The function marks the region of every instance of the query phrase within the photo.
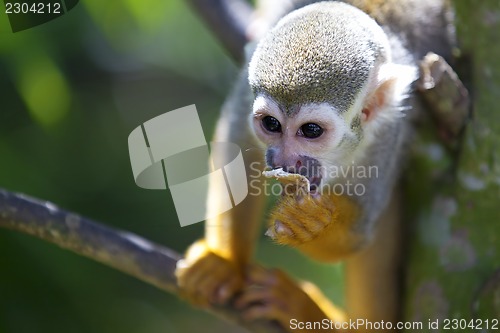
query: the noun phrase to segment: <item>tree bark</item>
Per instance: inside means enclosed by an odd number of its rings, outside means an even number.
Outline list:
[[[491,330],[492,320],[500,318],[500,256],[499,252],[500,236],[500,108],[497,100],[500,93],[500,4],[497,0],[471,1],[455,0],[457,32],[460,45],[461,57],[467,59],[470,67],[465,68],[470,74],[469,91],[472,86],[472,116],[466,127],[458,149],[449,149],[430,132],[439,132],[428,121],[425,127],[432,128],[419,134],[416,150],[406,178],[408,227],[405,296],[405,321],[419,321],[424,325],[418,332],[436,332],[445,331],[446,319],[464,319],[456,331],[473,331],[481,327],[485,332]],[[472,319],[475,326],[459,327],[466,323],[470,325]],[[430,327],[436,320],[438,325]],[[451,330],[454,322],[449,322]],[[415,332],[410,328],[406,332]]]

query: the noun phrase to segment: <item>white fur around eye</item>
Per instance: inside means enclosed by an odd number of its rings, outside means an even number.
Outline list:
[[[255,99],[253,105],[253,115],[266,114],[270,115],[278,119],[279,119],[279,115],[281,112],[277,103],[272,99],[268,97],[262,95],[258,95]]]
[[[267,108],[267,106],[268,102],[267,102],[265,97],[261,96],[257,96],[254,101],[253,106],[253,114],[259,113],[263,110]]]
[[[261,143],[265,145],[269,145],[275,142],[278,138],[280,133],[272,133],[265,130],[262,125],[262,121],[264,117],[269,116],[276,118],[283,125],[283,115],[279,108],[278,104],[272,99],[266,96],[259,95],[255,98],[253,106],[253,110],[249,118],[250,128],[252,128],[255,135],[258,140]]]
[[[343,118],[333,106],[327,103],[310,103],[312,104],[307,104],[301,107],[300,111],[294,123],[302,124],[309,123],[315,123],[321,126],[324,130],[325,135],[328,135],[330,143],[329,146],[334,147],[338,146],[344,135],[350,130]]]

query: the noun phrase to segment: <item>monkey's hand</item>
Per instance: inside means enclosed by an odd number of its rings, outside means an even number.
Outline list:
[[[200,240],[192,245],[188,250],[184,259],[180,260],[177,264],[177,268],[175,272],[180,290],[180,296],[192,304],[199,307],[206,307],[212,304],[224,304],[233,297],[235,293],[241,289],[243,285],[243,275],[234,263],[227,260],[213,252],[209,249],[204,240]]]
[[[292,246],[318,260],[325,261],[336,261],[351,253],[360,247],[364,241],[364,237],[354,231],[353,225],[357,220],[359,208],[349,197],[330,194],[315,195],[299,193],[295,196],[283,196],[271,213],[270,226],[266,234],[280,244]]]
[[[316,286],[308,282],[305,282],[299,285],[286,274],[280,270],[274,269],[268,269],[255,265],[248,270],[248,285],[243,291],[241,295],[235,300],[235,306],[242,311],[242,315],[245,320],[256,320],[260,319],[275,320],[284,328],[290,332],[311,332],[311,330],[301,330],[294,326],[293,322],[320,322],[324,320],[345,321],[345,317],[342,311],[338,310],[319,290]]]

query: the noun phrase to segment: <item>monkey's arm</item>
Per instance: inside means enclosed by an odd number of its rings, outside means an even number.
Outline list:
[[[395,189],[388,205],[382,213],[377,222],[372,241],[365,247],[351,256],[347,257],[344,265],[346,287],[345,291],[346,311],[351,320],[363,319],[375,322],[385,321],[395,323],[400,315],[400,304],[401,252],[401,222],[402,216],[401,211],[402,203],[399,189]]]
[[[217,212],[221,206],[221,196],[227,192],[227,188],[214,184],[210,184],[208,202],[209,215],[215,216],[205,222],[205,237],[191,246],[188,250],[184,259],[178,265],[176,273],[182,294],[192,303],[198,305],[206,305],[211,302],[221,304],[229,300],[243,285],[243,277],[244,271],[253,253],[255,240],[259,224],[263,202],[262,189],[260,180],[249,183],[249,193],[244,201],[227,212],[217,216],[209,211]],[[230,142],[238,144],[242,151],[244,157],[247,175],[250,181],[255,180],[260,177],[260,173],[263,168],[262,153],[255,142],[253,134],[249,129],[248,118],[251,108],[252,98],[244,70],[235,88],[223,107],[221,116],[217,125],[214,142]],[[217,156],[225,162],[230,160],[230,156]],[[226,155],[223,150],[221,154]]]

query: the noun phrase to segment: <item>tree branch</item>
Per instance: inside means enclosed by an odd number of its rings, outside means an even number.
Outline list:
[[[247,30],[251,20],[253,9],[248,3],[242,0],[187,0],[190,5],[205,22],[207,26],[211,29],[214,34],[237,63],[242,64],[244,60],[244,47],[248,41]]]
[[[61,210],[52,203],[37,200],[21,194],[15,194],[0,189],[0,226],[25,233],[55,244],[63,248],[100,262],[155,286],[162,290],[175,293],[177,289],[174,273],[176,263],[181,257],[175,252],[152,243],[136,235],[104,226],[73,213]]]
[[[107,265],[167,292],[177,294],[178,290],[174,273],[177,261],[182,257],[174,251],[156,244],[134,234],[104,226],[72,212],[62,210],[50,202],[42,201],[20,194],[16,194],[0,189],[0,227],[14,230],[34,236],[57,245],[63,248]],[[238,311],[230,307],[210,307],[209,312],[248,329],[252,332],[265,333],[277,333],[285,331],[272,322],[263,322],[245,323],[239,317]]]

